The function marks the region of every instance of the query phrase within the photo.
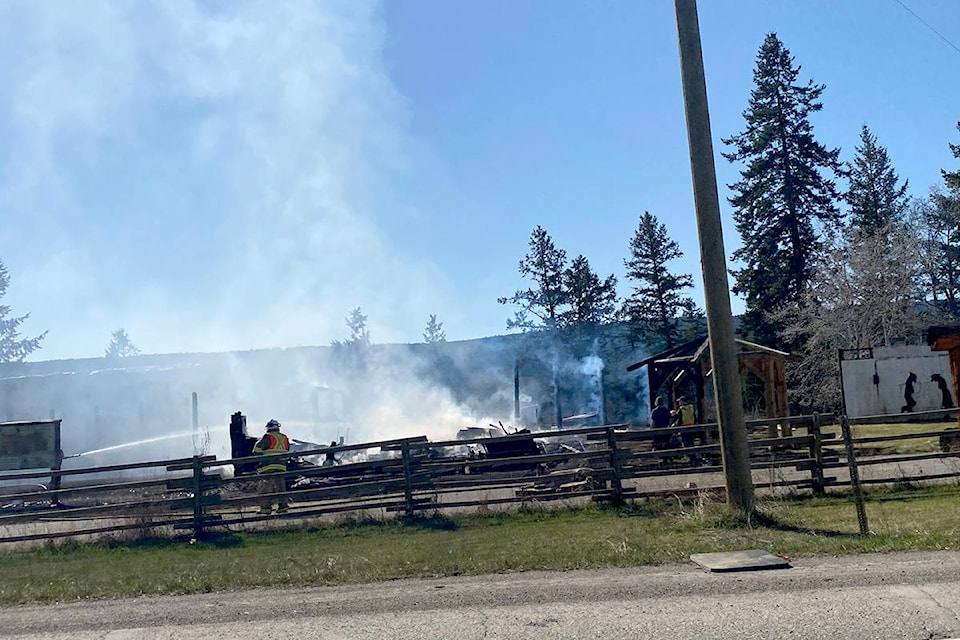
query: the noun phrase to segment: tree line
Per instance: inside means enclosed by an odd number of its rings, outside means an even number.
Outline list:
[[[842,162],[840,149],[824,144],[816,137],[810,116],[822,110],[825,85],[800,80],[800,67],[776,33],[768,33],[759,50],[742,131],[723,139],[725,159],[740,166],[740,179],[728,185],[733,216],[742,244],[733,254],[732,290],[746,301],[738,327],[740,337],[790,352],[796,357],[788,363],[788,383],[794,408],[805,411],[839,409],[838,349],[886,346],[899,342],[917,343],[925,326],[960,322],[960,169],[942,169],[942,182],[923,197],[908,197],[908,182],[899,178],[889,153],[865,123],[851,161]],[[652,349],[670,348],[692,333],[704,330],[703,315],[689,296],[691,275],[671,273],[668,263],[683,255],[654,214],[641,214],[624,266],[633,291],[620,302],[614,276],[601,279],[591,271],[586,258],[580,255],[569,266],[544,229],[536,227],[518,271],[533,284],[498,301],[518,308],[507,327],[562,332],[590,330],[601,324],[624,324],[632,340],[642,341]],[[947,143],[955,158],[960,158],[960,144]]]

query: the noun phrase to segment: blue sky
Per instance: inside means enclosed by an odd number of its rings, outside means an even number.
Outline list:
[[[122,326],[146,353],[325,344],[346,334],[345,316],[357,305],[367,314],[374,342],[418,341],[429,314],[438,314],[451,340],[499,334],[512,312],[495,301],[524,285],[516,272],[532,229],[541,224],[571,258],[582,252],[601,275],[622,273],[629,240],[643,210],[657,215],[687,254],[675,269],[694,274],[702,300],[672,1],[609,0],[593,3],[563,0],[255,2],[22,2],[0,4],[0,212],[0,254],[14,281],[4,301],[18,314],[31,313],[25,332],[51,331],[36,359],[102,355],[112,330]],[[862,123],[870,125],[916,196],[940,181],[940,168],[959,166],[946,144],[960,142],[960,89],[956,81],[960,55],[893,0],[713,0],[700,2],[700,18],[728,256],[740,244],[724,197],[739,168],[720,158],[720,139],[740,131],[758,48],[767,32],[776,31],[802,67],[801,79],[825,84],[824,110],[813,118],[817,137],[851,160]],[[955,44],[960,43],[960,4],[953,0],[902,0]]]

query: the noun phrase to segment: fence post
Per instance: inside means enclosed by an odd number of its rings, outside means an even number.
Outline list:
[[[193,494],[193,520],[194,538],[199,540],[203,534],[203,494],[204,492],[202,483],[203,467],[203,462],[200,456],[194,455],[192,459],[192,468],[193,474],[192,478]]]
[[[860,534],[866,536],[869,532],[862,490],[860,483],[859,474],[855,457],[855,453],[853,445],[852,434],[846,414],[845,413],[840,416],[841,429],[845,447],[851,482],[854,490]]]
[[[823,464],[822,437],[820,421],[820,415],[815,412],[812,418],[812,425],[809,432],[812,437],[810,449],[810,456],[813,461],[813,465],[811,468],[812,491],[815,496],[823,496],[825,492],[824,484],[825,485]]]
[[[412,492],[411,464],[410,459],[410,448],[409,441],[404,440],[401,445],[403,467],[405,504],[406,514],[408,518],[414,516],[414,504]]]
[[[615,505],[621,505],[623,501],[622,472],[622,468],[613,427],[608,427],[606,431],[608,448],[610,449],[611,461],[611,466],[613,473],[613,477],[611,483],[613,491],[613,501]]]

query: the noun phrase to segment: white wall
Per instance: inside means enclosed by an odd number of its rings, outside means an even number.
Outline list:
[[[937,373],[944,377],[953,395],[953,384],[947,352],[935,352],[929,346],[919,345],[884,347],[873,347],[873,359],[845,360],[841,364],[847,415],[851,417],[900,413],[905,403],[904,393],[906,380],[911,372],[916,374],[914,399],[917,403],[913,411],[935,410],[941,408],[941,394],[936,383],[931,381],[931,375]]]

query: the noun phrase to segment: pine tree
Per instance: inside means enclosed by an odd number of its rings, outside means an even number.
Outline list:
[[[542,227],[537,226],[531,235],[529,243],[530,250],[519,263],[520,275],[533,281],[534,286],[516,291],[511,297],[502,297],[497,300],[501,304],[512,304],[520,307],[513,318],[507,321],[507,328],[536,329],[557,329],[560,325],[560,318],[568,302],[568,296],[565,288],[563,275],[566,268],[566,253],[561,249],[557,249],[549,235]]]
[[[367,316],[363,314],[359,306],[351,311],[351,314],[345,319],[350,331],[350,337],[346,343],[354,345],[365,349],[371,345],[369,332],[367,328]]]
[[[534,338],[541,343],[536,350],[550,359],[553,380],[554,398],[554,413],[557,426],[562,425],[560,374],[561,353],[566,347],[558,338],[562,315],[568,308],[569,296],[563,280],[567,261],[565,251],[556,247],[549,235],[542,227],[538,226],[532,232],[529,243],[530,250],[519,263],[520,275],[532,280],[534,286],[516,291],[513,296],[497,298],[500,304],[511,304],[521,307],[507,323],[507,328],[518,328],[535,332]]]
[[[942,174],[948,190],[951,192],[955,200],[960,198],[960,169],[950,172],[942,169]],[[960,158],[960,144],[948,144],[955,158]],[[957,126],[958,131],[960,131],[960,121],[958,121]]]
[[[563,273],[563,284],[568,301],[568,308],[561,313],[559,322],[567,340],[578,356],[586,355],[595,341],[601,337],[601,328],[615,320],[617,313],[616,277],[612,274],[602,280],[592,269],[588,261],[583,255],[579,255]]]
[[[436,315],[432,314],[428,317],[428,321],[423,333],[424,342],[427,344],[437,344],[446,342],[446,337],[445,332],[443,329],[443,323],[438,321]]]
[[[350,331],[350,337],[345,340],[334,340],[331,344],[337,357],[341,359],[343,365],[349,367],[356,373],[366,372],[371,344],[370,336],[367,326],[367,316],[361,312],[361,308],[357,307],[351,311],[350,315],[345,318],[346,323]]]
[[[946,190],[935,190],[931,197],[934,207],[930,221],[932,227],[937,230],[935,249],[934,277],[936,281],[934,292],[935,301],[940,298],[940,309],[952,320],[960,319],[960,169],[952,172],[942,170]],[[960,145],[949,144],[950,148],[955,158],[960,158]],[[956,126],[960,131],[960,121]]]
[[[29,318],[29,314],[15,317],[8,317],[11,311],[9,305],[0,305],[0,363],[22,362],[25,357],[39,348],[42,341],[46,335],[46,331],[33,338],[20,338],[20,325]],[[0,299],[5,295],[10,283],[10,276],[4,264],[0,260]]]
[[[611,322],[615,318],[617,297],[616,290],[617,278],[612,274],[603,280],[591,269],[588,260],[580,254],[563,273],[563,285],[569,308],[560,314],[560,324],[565,327],[594,327]]]
[[[140,355],[140,350],[130,339],[124,328],[120,328],[111,334],[111,340],[109,345],[105,352],[105,358],[114,359]]]
[[[635,334],[642,337],[657,336],[666,349],[677,344],[681,334],[681,322],[678,316],[696,315],[696,304],[682,292],[693,287],[691,274],[675,275],[668,270],[668,262],[684,256],[678,244],[668,237],[665,225],[649,212],[645,212],[641,217],[630,244],[630,258],[624,261],[627,278],[634,282],[633,292],[623,304],[623,314]]]
[[[734,206],[734,219],[743,244],[732,256],[746,265],[735,272],[734,292],[745,296],[746,310],[742,329],[756,340],[779,344],[778,329],[766,316],[767,311],[789,304],[799,304],[823,249],[817,233],[839,228],[842,218],[836,203],[839,197],[833,177],[842,175],[838,149],[829,150],[815,139],[809,116],[823,109],[819,99],[825,87],[809,82],[805,85],[797,84],[800,67],[793,65],[793,58],[774,32],[767,35],[759,51],[753,89],[744,116],[747,125],[744,131],[723,141],[734,149],[723,155],[731,162],[746,162],[740,180],[729,186],[735,194],[729,201]]]
[[[856,148],[856,155],[853,162],[849,167],[849,188],[844,197],[850,207],[850,230],[856,234],[871,235],[893,223],[901,220],[907,205],[906,193],[908,185],[906,181],[901,184],[898,176],[893,167],[885,148],[877,144],[877,139],[864,124],[861,133],[861,146]]]

